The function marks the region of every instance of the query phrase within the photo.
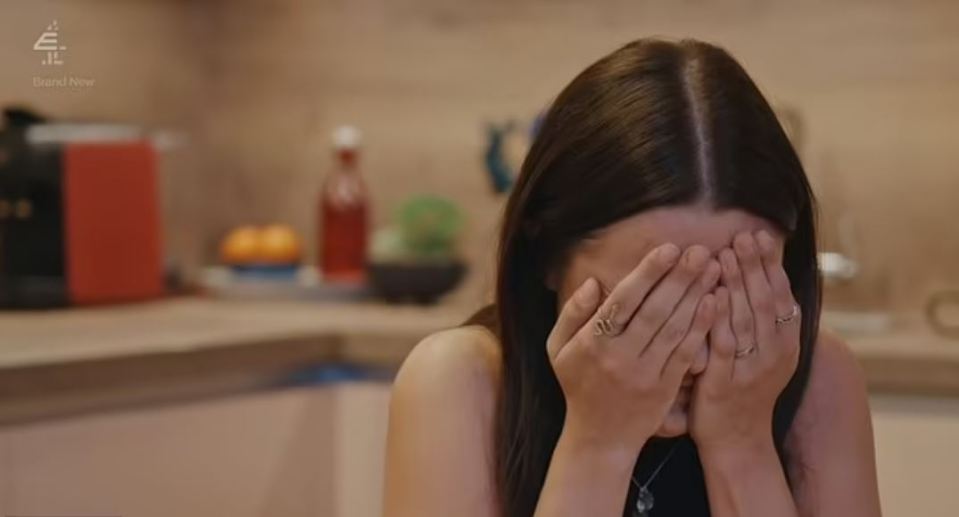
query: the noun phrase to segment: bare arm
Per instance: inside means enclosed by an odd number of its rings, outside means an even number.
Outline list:
[[[825,332],[821,332],[817,351],[813,362],[810,383],[788,439],[788,447],[797,459],[790,475],[796,480],[794,491],[802,517],[877,517],[881,516],[872,424],[864,375],[853,354],[841,340]]]
[[[795,517],[799,515],[771,438],[767,443],[756,443],[754,446],[734,449],[718,454],[713,454],[703,457],[703,467],[708,490],[709,502],[712,513],[718,517],[760,516]]]
[[[557,444],[536,510],[535,517],[556,516],[617,516],[622,514],[630,478],[636,455],[625,450],[616,451],[601,445],[593,446],[564,433]]]
[[[800,351],[800,309],[792,295],[788,277],[781,265],[780,247],[770,233],[761,231],[756,234],[744,232],[733,238],[733,247],[719,251],[725,285],[718,289],[719,315],[710,334],[710,353],[709,362],[697,388],[691,431],[699,450],[703,467],[711,513],[717,517],[798,517],[798,511],[776,451],[772,433],[772,417],[775,400],[795,370]],[[781,315],[791,315],[780,323]]]
[[[495,504],[493,477],[492,435],[498,362],[495,343],[479,329],[462,328],[439,332],[424,339],[409,356],[396,378],[391,398],[385,478],[384,517],[426,517],[437,516],[494,517],[498,515]]]
[[[725,249],[719,254],[724,267],[724,296],[719,294],[720,316],[711,334],[710,363],[703,377],[696,421],[693,431],[700,450],[712,513],[718,517],[876,517],[880,515],[872,430],[864,378],[853,356],[841,341],[822,332],[819,336],[808,386],[786,444],[793,487],[791,491],[772,444],[770,424],[773,402],[794,370],[799,347],[798,311],[780,322],[794,304],[788,279],[781,265],[781,250],[769,234],[761,231],[755,236],[740,233],[734,240],[735,252]],[[759,351],[735,357],[731,352],[753,343]]]
[[[703,462],[707,483],[710,487],[710,504],[716,516],[736,516],[877,517],[881,516],[871,420],[864,377],[853,355],[842,341],[823,332],[820,337],[808,388],[787,442],[794,485],[791,493],[771,441],[742,450],[704,457]]]

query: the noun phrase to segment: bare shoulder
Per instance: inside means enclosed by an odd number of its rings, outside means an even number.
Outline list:
[[[481,400],[494,396],[500,373],[500,348],[495,336],[485,328],[477,325],[471,325],[437,331],[422,339],[413,349],[398,372],[394,386],[394,396],[422,396],[439,389],[446,395],[466,396],[472,399]]]
[[[854,354],[842,339],[828,332],[821,332],[817,342],[807,388],[787,440],[787,447],[791,454],[790,469],[794,492],[801,515],[859,517],[876,517],[880,515],[874,441],[865,376]]]
[[[854,354],[846,343],[838,336],[827,331],[821,331],[815,349],[807,389],[797,414],[795,427],[797,432],[810,431],[825,426],[816,424],[836,423],[835,419],[868,417],[868,399],[865,376]]]
[[[479,326],[466,326],[433,333],[419,342],[403,364],[395,379],[390,404],[384,495],[384,516],[401,517],[427,515],[457,515],[469,517],[490,517],[495,515],[493,443],[493,427],[500,368],[499,344],[492,333]]]

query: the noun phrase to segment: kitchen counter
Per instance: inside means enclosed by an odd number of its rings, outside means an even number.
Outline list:
[[[444,306],[397,306],[379,303],[336,303],[222,301],[199,298],[183,298],[141,304],[96,308],[80,308],[58,311],[0,312],[0,370],[84,361],[161,354],[184,354],[249,345],[280,346],[284,343],[312,341],[332,359],[389,365],[398,364],[418,339],[439,328],[456,325],[470,315],[470,309]],[[384,343],[373,351],[362,345],[370,342]]]
[[[471,314],[471,308],[443,306],[395,306],[378,303],[259,302],[182,298],[132,305],[0,313],[0,423],[21,422],[109,409],[180,401],[255,390],[323,377],[315,371],[318,367],[344,364],[384,370],[395,369],[419,340],[435,330],[460,323]]]
[[[439,305],[431,307],[397,306],[375,303],[332,303],[221,301],[197,298],[184,298],[134,305],[54,311],[0,313],[0,423],[37,419],[100,409],[256,389],[288,382],[291,377],[320,365],[346,364],[391,370],[398,366],[416,343],[430,332],[460,323],[472,313],[473,307]],[[959,342],[938,338],[919,324],[901,325],[883,335],[846,338],[863,365],[872,392],[959,396]]]

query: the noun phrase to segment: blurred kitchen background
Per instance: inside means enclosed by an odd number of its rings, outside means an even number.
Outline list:
[[[0,438],[0,515],[286,515],[377,516],[390,376],[414,343],[431,331],[456,324],[490,298],[497,227],[508,189],[543,107],[582,68],[625,42],[642,36],[693,37],[721,44],[738,57],[777,109],[806,166],[821,203],[822,265],[827,276],[825,324],[842,334],[860,357],[871,389],[885,515],[955,516],[959,470],[959,32],[959,3],[953,1],[617,0],[394,0],[4,0],[0,5],[0,107],[8,109],[0,149],[0,294]],[[47,207],[25,179],[40,170],[64,197],[49,234],[23,230]],[[38,249],[65,256],[37,289]],[[106,167],[117,172],[94,183],[56,182]],[[67,157],[62,161],[16,160],[17,153]],[[88,281],[79,287],[66,271],[85,270]],[[337,212],[337,195],[360,209]],[[142,252],[150,256],[152,267],[129,263]],[[124,191],[118,178],[142,178]]]

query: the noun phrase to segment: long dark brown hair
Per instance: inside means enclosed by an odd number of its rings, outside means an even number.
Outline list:
[[[799,366],[774,408],[773,434],[781,462],[789,475],[784,440],[806,387],[818,325],[821,291],[816,252],[815,201],[800,161],[769,104],[739,63],[720,47],[693,40],[677,42],[643,39],[625,45],[586,68],[558,95],[543,119],[507,203],[500,236],[495,303],[479,311],[467,323],[483,323],[498,335],[502,349],[503,373],[495,430],[495,465],[499,502],[503,517],[532,516],[562,427],[565,409],[564,398],[546,355],[545,340],[556,320],[557,294],[544,283],[545,271],[562,266],[572,246],[602,228],[621,219],[655,207],[705,203],[717,210],[739,208],[772,222],[786,235],[783,263],[803,312]],[[700,516],[709,514],[701,464],[689,437],[680,437],[678,451],[656,479],[654,515]],[[643,480],[663,455],[667,440],[653,440],[638,457],[635,473]],[[634,488],[624,502],[625,516],[633,505]]]

